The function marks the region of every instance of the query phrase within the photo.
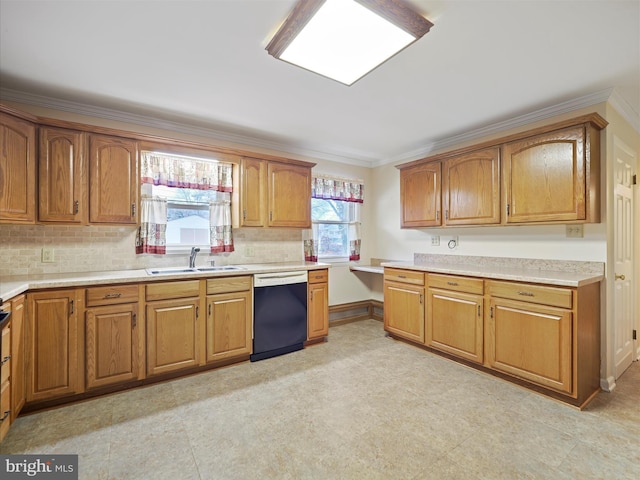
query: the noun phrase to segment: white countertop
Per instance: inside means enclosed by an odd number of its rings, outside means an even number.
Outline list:
[[[226,277],[283,271],[306,270],[312,270],[330,268],[330,264],[310,262],[283,262],[279,263],[251,264],[239,265],[243,270],[185,273],[154,275],[148,274],[145,269],[110,271],[65,273],[33,275],[7,276],[0,277],[0,304],[15,296],[30,290],[71,287],[125,283],[148,282],[202,278]]]
[[[456,264],[429,263],[401,262],[384,262],[381,266],[437,273],[487,278],[491,279],[517,281],[561,286],[578,287],[601,281],[605,278],[603,274],[560,271],[511,267],[492,265],[480,265],[460,263]]]

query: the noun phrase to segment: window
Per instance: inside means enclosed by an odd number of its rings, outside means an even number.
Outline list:
[[[331,258],[347,260],[350,256],[349,233],[349,227],[359,221],[359,203],[341,201],[326,199],[312,198],[312,220],[318,244],[318,257],[326,259]]]

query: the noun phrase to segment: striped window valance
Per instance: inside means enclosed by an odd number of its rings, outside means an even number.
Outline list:
[[[312,177],[312,198],[326,199],[352,202],[363,203],[363,183],[359,180],[346,179],[320,175]]]
[[[164,185],[169,187],[188,188],[202,190],[214,190],[224,192],[232,192],[232,165],[227,163],[161,153],[144,151],[141,155],[141,182],[156,185]]]

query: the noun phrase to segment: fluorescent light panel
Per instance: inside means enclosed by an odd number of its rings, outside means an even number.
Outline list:
[[[266,50],[275,57],[345,84],[350,85],[426,33],[433,24],[397,0],[301,0],[268,45]]]

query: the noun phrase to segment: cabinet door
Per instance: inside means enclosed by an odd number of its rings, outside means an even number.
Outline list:
[[[25,296],[21,295],[11,301],[11,308],[12,312],[11,319],[12,330],[11,343],[12,358],[11,359],[11,405],[12,419],[16,418],[25,404],[26,400],[26,330],[24,321],[25,307]]]
[[[433,162],[402,169],[400,173],[400,193],[402,214],[401,227],[415,227],[438,226],[442,225],[441,210],[441,162]]]
[[[572,393],[572,312],[568,310],[523,302],[492,298],[490,302],[490,315],[488,327],[488,341],[492,343],[487,348],[488,359],[490,367],[556,390],[567,393]]]
[[[580,126],[553,132],[506,144],[503,149],[504,172],[503,173],[507,223],[515,223],[582,220],[586,219],[585,138],[584,127]]]
[[[155,375],[197,366],[198,362],[198,305],[199,301],[196,297],[190,299],[163,301],[148,303],[146,307],[147,355],[147,375]]]
[[[266,215],[266,162],[257,159],[247,158],[243,158],[242,162],[241,181],[241,205],[242,209],[241,214],[240,225],[248,227],[264,227]]]
[[[138,349],[137,304],[123,304],[110,306],[96,307],[86,310],[85,314],[86,322],[86,338],[85,342],[86,362],[86,373],[87,389],[138,379],[139,370]]]
[[[28,373],[27,401],[30,402],[66,396],[82,392],[81,376],[79,360],[80,341],[76,308],[77,303],[75,291],[29,293],[29,329],[28,333],[30,352],[30,367]]]
[[[328,283],[309,283],[308,288],[308,339],[310,340],[327,336],[329,331],[328,312]]]
[[[90,183],[89,188],[90,192],[89,223],[137,224],[136,212],[138,199],[138,191],[137,144],[134,140],[98,135],[90,135],[90,158],[89,167]]]
[[[207,307],[206,350],[206,361],[208,362],[241,355],[249,355],[252,351],[252,297],[249,291],[214,295],[207,297]]]
[[[311,227],[311,168],[301,166],[268,162],[268,190],[269,200],[268,225],[272,227],[284,227],[307,228]]]
[[[425,328],[424,288],[400,283],[385,282],[384,287],[384,322],[385,330],[397,335],[423,344],[425,340],[424,326]]]
[[[35,223],[36,217],[36,139],[35,126],[31,123],[4,113],[0,113],[0,223],[17,223],[30,224]]]
[[[445,160],[443,167],[443,187],[442,191],[445,215],[445,225],[467,225],[496,224],[500,223],[500,189],[499,166],[500,152],[499,148],[491,148]]]
[[[53,222],[82,223],[86,221],[86,198],[85,189],[86,179],[84,163],[84,134],[77,131],[52,128],[40,128],[39,168],[39,200],[38,217],[40,221]]]
[[[429,288],[428,292],[426,332],[426,344],[432,347],[478,363],[483,363],[483,296],[455,292],[444,290]]]

